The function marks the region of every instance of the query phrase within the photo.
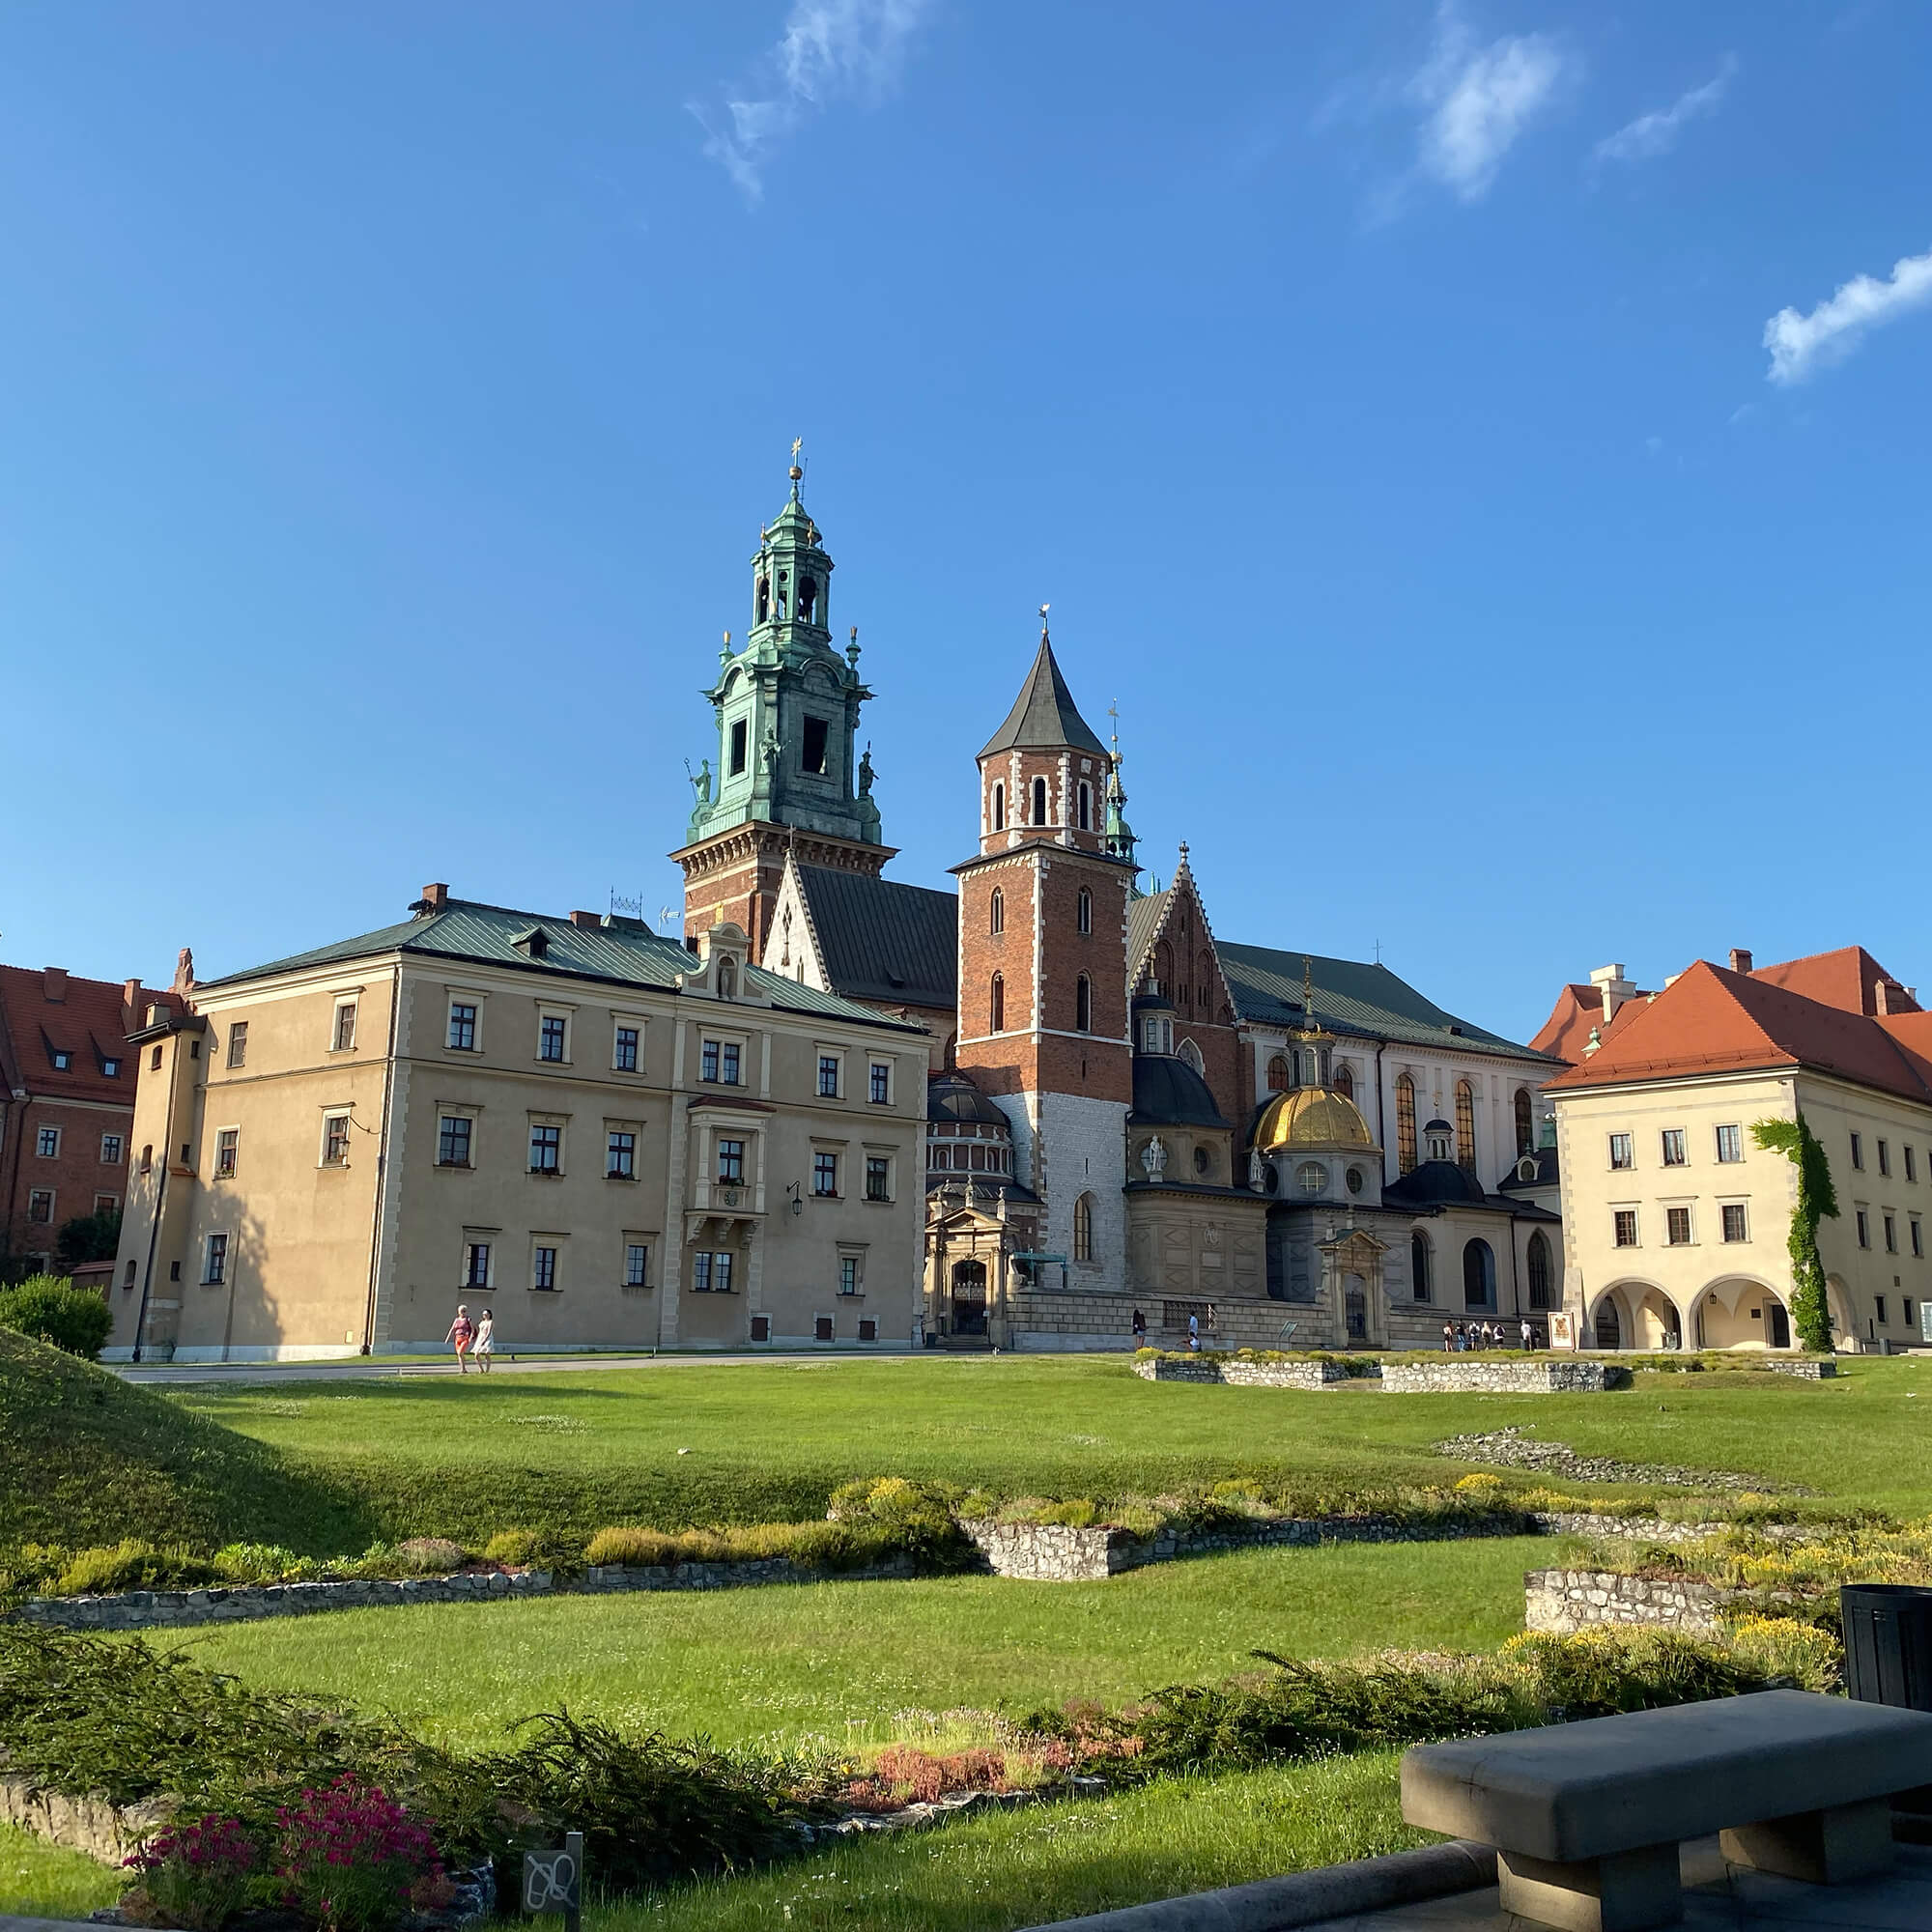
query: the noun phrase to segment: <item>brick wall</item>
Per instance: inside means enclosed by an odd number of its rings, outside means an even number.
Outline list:
[[[61,1223],[95,1212],[98,1197],[111,1197],[116,1208],[125,1204],[133,1109],[32,1097],[0,1107],[0,1171],[12,1183],[12,1199],[0,1203],[9,1251],[16,1255],[53,1252]],[[49,1159],[38,1151],[42,1128],[57,1131],[59,1152]],[[119,1136],[119,1155],[112,1163],[101,1160],[102,1136]],[[52,1196],[46,1222],[33,1219],[37,1195]]]

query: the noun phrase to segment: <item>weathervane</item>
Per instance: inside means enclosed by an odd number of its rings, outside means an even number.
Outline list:
[[[1042,641],[1046,640],[1048,633],[1047,619],[1050,606],[1044,602],[1038,608],[1038,612],[1041,622],[1041,630]]]

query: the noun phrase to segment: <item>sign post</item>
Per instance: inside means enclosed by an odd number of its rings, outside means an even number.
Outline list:
[[[567,1932],[580,1932],[582,1887],[582,1833],[570,1831],[560,1851],[526,1852],[524,1866],[524,1909],[528,1914],[562,1913]]]

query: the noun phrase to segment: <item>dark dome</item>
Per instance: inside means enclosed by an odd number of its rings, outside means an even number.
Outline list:
[[[1164,1124],[1225,1128],[1229,1123],[1222,1118],[1207,1081],[1182,1059],[1162,1054],[1137,1055],[1133,1062],[1133,1099],[1129,1122],[1133,1124],[1153,1125]]]
[[[1382,1189],[1383,1206],[1418,1209],[1435,1207],[1485,1205],[1488,1197],[1474,1176],[1452,1161],[1427,1161]]]
[[[1440,1133],[1445,1135],[1452,1133],[1453,1129],[1448,1122],[1438,1117],[1426,1123],[1423,1129],[1424,1134]]]
[[[1002,1110],[965,1076],[954,1070],[929,1077],[928,1085],[927,1120],[990,1124],[1009,1133],[1009,1124]]]
[[[1144,1011],[1174,1011],[1173,1004],[1161,992],[1150,991],[1136,995],[1131,1002],[1132,1010],[1136,1013]]]

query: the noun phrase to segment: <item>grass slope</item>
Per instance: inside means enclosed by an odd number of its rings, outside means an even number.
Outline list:
[[[964,1707],[1022,1709],[1081,1696],[1114,1705],[1176,1681],[1216,1680],[1249,1668],[1256,1647],[1300,1657],[1340,1657],[1387,1646],[1490,1650],[1521,1626],[1521,1574],[1550,1550],[1539,1538],[1253,1550],[1136,1571],[1099,1583],[1026,1583],[979,1576],[893,1583],[833,1583],[727,1592],[542,1599],[514,1604],[370,1610],[151,1635],[264,1689],[306,1690],[390,1708],[448,1743],[490,1744],[515,1719],[567,1702],[574,1710],[728,1743],[822,1737],[838,1747],[908,1735],[907,1714]]]
[[[116,1903],[125,1887],[122,1873],[84,1855],[53,1845],[17,1827],[0,1823],[0,1914],[61,1920],[83,1920],[93,1911]]]
[[[1849,1358],[1833,1383],[1751,1375],[1639,1375],[1632,1391],[1590,1397],[1388,1396],[1371,1382],[1318,1394],[1141,1381],[1122,1358],[990,1356],[842,1360],[798,1366],[696,1366],[527,1377],[195,1390],[176,1402],[298,1458],[314,1459],[366,1496],[385,1534],[486,1535],[499,1525],[546,1523],[583,1533],[619,1520],[666,1527],[816,1517],[839,1481],[888,1471],[1035,1492],[1102,1497],[1252,1472],[1340,1494],[1383,1482],[1442,1483],[1460,1468],[1430,1454],[1429,1444],[1451,1434],[1520,1423],[1591,1454],[1732,1470],[1902,1511],[1932,1509],[1932,1468],[1918,1453],[1920,1398],[1932,1401],[1932,1358]]]
[[[366,1546],[370,1536],[361,1503],[316,1466],[296,1467],[276,1449],[93,1365],[9,1330],[0,1329],[0,1551],[20,1543],[108,1544],[128,1537],[211,1548],[232,1541],[274,1542],[316,1552]]]

